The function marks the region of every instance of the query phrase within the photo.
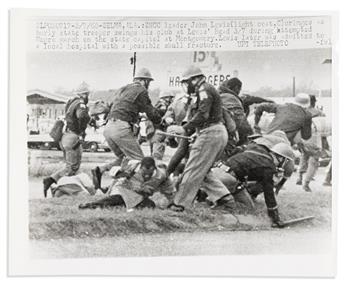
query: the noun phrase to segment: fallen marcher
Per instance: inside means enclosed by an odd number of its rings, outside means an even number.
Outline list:
[[[137,161],[129,166],[115,167],[111,170],[111,175],[115,177],[120,175],[124,177],[115,180],[109,189],[108,196],[97,201],[84,204],[80,204],[79,209],[89,209],[111,207],[117,206],[126,207],[128,210],[146,208],[155,208],[156,204],[150,198],[154,193],[159,192],[163,194],[169,201],[172,200],[174,192],[174,187],[171,179],[167,176],[166,167],[163,163],[156,164],[155,160],[151,157],[144,157],[141,161]]]
[[[61,177],[57,183],[52,185],[51,188],[52,197],[56,197],[56,198],[64,196],[75,196],[81,194],[95,195],[96,194],[96,190],[91,179],[88,175],[84,173],[79,173],[81,174],[71,176],[67,176]]]

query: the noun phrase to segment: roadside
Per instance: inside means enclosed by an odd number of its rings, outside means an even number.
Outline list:
[[[326,230],[312,230],[305,228],[295,228],[293,229],[279,229],[264,231],[204,232],[182,233],[152,234],[137,234],[124,237],[105,238],[97,239],[92,238],[84,239],[75,239],[71,238],[58,240],[34,241],[30,241],[30,251],[33,258],[72,258],[102,257],[175,256],[216,255],[258,255],[281,254],[325,254],[330,252],[332,247],[332,235],[330,231]]]

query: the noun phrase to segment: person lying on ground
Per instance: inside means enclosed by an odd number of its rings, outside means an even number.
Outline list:
[[[81,174],[70,176],[66,176],[62,177],[58,180],[57,184],[53,184],[51,187],[51,191],[52,197],[73,196],[84,194],[95,195],[96,193],[96,189],[95,189],[91,179],[88,175],[84,173],[79,173]]]
[[[111,175],[115,177],[122,176],[121,178],[114,180],[114,182],[109,189],[107,197],[94,202],[79,205],[79,209],[88,209],[111,207],[117,206],[124,207],[128,210],[146,208],[155,208],[156,204],[150,198],[154,193],[159,192],[163,194],[169,201],[172,200],[174,192],[174,187],[171,179],[167,176],[166,165],[160,162],[156,164],[155,160],[151,157],[145,157],[140,161],[136,161],[136,163],[131,163],[131,167],[114,167],[111,171]]]

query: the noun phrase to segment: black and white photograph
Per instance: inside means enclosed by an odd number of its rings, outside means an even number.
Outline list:
[[[319,12],[273,13],[182,13],[134,13],[25,10],[11,10],[10,19],[10,126],[10,145],[19,147],[10,151],[9,232],[10,274],[17,275],[183,275],[290,276],[330,277],[334,275],[336,246],[335,242],[336,216],[334,202],[337,189],[331,178],[337,173],[333,154],[337,146],[331,136],[337,130],[335,106],[337,96],[334,70],[337,21],[336,14]],[[128,265],[138,266],[144,262],[170,266],[156,273],[152,267],[143,273],[144,268],[129,270]],[[88,264],[73,270],[75,261]],[[182,270],[184,266],[195,265],[190,271]],[[10,189],[20,186],[21,192]]]

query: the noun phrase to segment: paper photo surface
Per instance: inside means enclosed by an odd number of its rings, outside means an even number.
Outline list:
[[[96,275],[217,276],[334,277],[336,264],[336,208],[337,174],[337,121],[336,105],[338,101],[337,62],[338,15],[330,12],[231,12],[107,11],[37,10],[15,9],[10,11],[9,149],[9,276]]]

